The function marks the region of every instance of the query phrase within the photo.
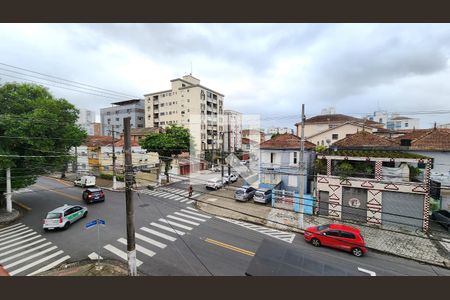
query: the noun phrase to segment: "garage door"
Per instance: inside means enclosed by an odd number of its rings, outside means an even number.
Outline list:
[[[407,229],[416,228],[422,228],[423,224],[423,218],[424,196],[422,195],[404,193],[388,192],[383,192],[382,197],[382,224],[394,225],[398,227],[402,227]]]
[[[352,188],[344,187],[342,193],[343,200],[342,213],[342,220],[350,220],[362,222],[367,222],[367,190],[365,189]]]
[[[320,191],[319,194],[319,215],[329,216],[329,192],[325,191]]]

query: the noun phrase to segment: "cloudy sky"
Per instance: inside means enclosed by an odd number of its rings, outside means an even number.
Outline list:
[[[276,125],[292,127],[299,118],[302,103],[305,103],[307,117],[319,114],[322,108],[333,106],[337,112],[357,116],[370,113],[378,109],[401,113],[450,110],[450,25],[438,24],[0,24],[0,63],[6,64],[76,81],[138,97],[144,94],[170,88],[170,80],[190,72],[192,63],[194,76],[200,79],[202,84],[225,95],[225,108],[248,114],[260,114],[265,126]],[[78,107],[97,110],[118,99],[80,93],[55,87],[49,87],[56,96],[66,98]],[[0,83],[25,78],[26,71],[0,65]],[[421,127],[431,127],[433,122],[450,123],[450,114],[422,114],[409,116],[421,118]],[[56,80],[50,84],[58,85]]]

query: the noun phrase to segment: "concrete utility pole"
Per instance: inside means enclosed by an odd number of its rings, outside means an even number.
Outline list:
[[[134,214],[133,199],[132,190],[131,190],[133,182],[132,155],[131,157],[131,134],[130,125],[131,117],[124,118],[124,143],[125,165],[125,180],[126,188],[125,192],[126,200],[126,213],[127,235],[127,243],[128,265],[128,276],[136,276],[137,274],[136,258],[135,239]]]
[[[221,178],[223,184],[224,170],[224,132],[222,132],[222,136],[221,153]]]
[[[228,115],[227,135],[228,139],[228,155],[232,154],[231,153],[231,135],[230,137],[231,132],[230,119],[230,115]],[[230,176],[231,172],[231,166],[232,165],[228,164],[228,176]],[[235,148],[236,143],[235,141],[234,146]]]
[[[112,135],[112,150],[113,154],[112,158],[113,166],[113,189],[115,189],[117,188],[116,179],[116,170],[115,165],[116,161],[115,146],[115,136],[114,125],[110,125],[112,126],[112,131],[111,129]]]
[[[305,119],[304,108],[304,104],[302,104],[301,125],[301,134],[300,151],[299,168],[300,174],[299,195],[299,205],[301,216],[300,215],[301,221],[300,228],[303,228],[303,215],[304,211],[303,200],[305,192],[305,186],[304,188],[305,178],[305,173],[304,152],[304,127]]]
[[[6,200],[6,204],[7,212],[10,213],[12,212],[12,200],[11,181],[11,172],[10,168],[7,168],[6,173],[6,177],[7,183],[6,181],[7,187]]]
[[[78,179],[78,161],[77,148],[75,145],[75,164],[73,168],[72,168],[74,172],[77,179]]]

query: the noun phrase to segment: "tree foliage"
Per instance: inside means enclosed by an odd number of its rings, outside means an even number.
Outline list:
[[[25,187],[34,184],[39,175],[62,170],[66,164],[72,160],[68,150],[72,147],[80,145],[87,137],[87,133],[75,123],[78,118],[79,111],[65,99],[57,99],[52,96],[47,89],[39,85],[18,83],[8,83],[0,86],[0,156],[0,193],[1,197],[6,190],[6,168],[11,168],[12,188],[16,189]]]
[[[143,139],[139,140],[140,146],[148,151],[146,152],[156,152],[159,154],[160,160],[164,162],[165,166],[164,174],[166,175],[167,181],[169,181],[169,176],[168,172],[171,168],[171,164],[174,157],[175,157],[183,152],[189,152],[191,143],[191,136],[188,129],[180,126],[172,125],[160,133],[152,133],[148,135]]]

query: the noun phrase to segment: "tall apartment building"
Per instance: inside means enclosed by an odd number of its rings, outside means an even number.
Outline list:
[[[192,145],[191,154],[198,156],[208,149],[220,149],[222,143],[223,125],[223,103],[224,95],[204,86],[200,85],[200,80],[191,75],[187,75],[180,78],[171,80],[171,89],[157,92],[150,93],[145,95],[145,127],[160,127],[164,128],[173,124],[179,125],[189,129],[193,139],[194,145]]]
[[[224,110],[224,147],[225,151],[235,152],[238,149],[242,149],[242,114],[236,111],[230,110]]]
[[[131,128],[144,128],[145,123],[144,118],[145,114],[144,105],[144,99],[133,99],[112,103],[113,107],[104,108],[100,109],[102,136],[112,135],[111,130],[113,125],[117,137],[123,132],[123,119],[126,117],[131,117]]]
[[[90,136],[96,135],[95,134],[94,126],[96,115],[95,111],[94,111],[81,108],[79,110],[79,116],[77,122],[87,133]]]

